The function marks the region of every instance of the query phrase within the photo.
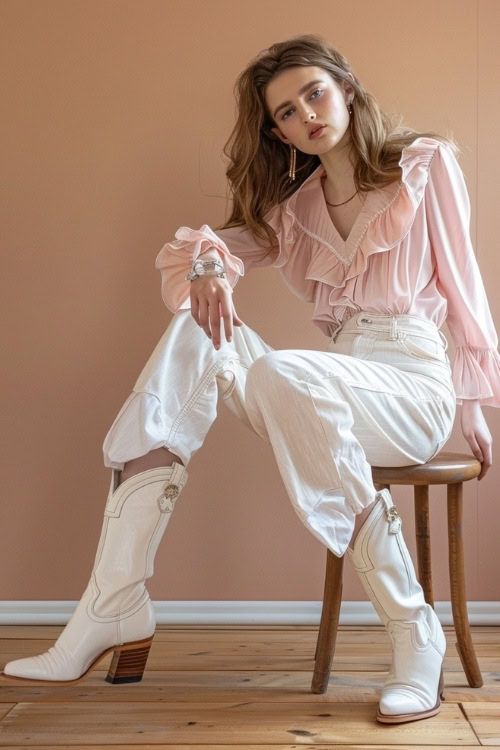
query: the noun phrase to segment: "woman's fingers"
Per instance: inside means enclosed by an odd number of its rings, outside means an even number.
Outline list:
[[[199,298],[199,322],[201,326],[209,338],[211,338],[211,332],[209,322],[209,302],[207,298]]]
[[[232,299],[231,301],[232,305],[232,311],[233,325],[240,326],[244,325],[244,323],[238,316],[234,307],[234,303]]]
[[[199,316],[199,304],[198,299],[196,295],[192,293],[192,289],[190,294],[191,300],[191,314],[198,325],[200,325]]]
[[[479,451],[481,458],[478,454],[476,457],[482,462],[481,471],[478,477],[478,480],[482,479],[492,464],[492,454],[491,443],[484,439],[481,439],[481,435],[477,440]]]
[[[191,313],[196,321],[203,329],[208,337],[212,339],[215,348],[219,349],[221,345],[221,317],[224,322],[224,334],[228,342],[232,341],[234,325],[240,326],[244,324],[236,313],[232,299],[232,289],[227,282],[207,278],[192,282],[191,293]]]
[[[220,312],[219,297],[214,298],[210,299],[209,308],[209,317],[212,334],[212,341],[216,349],[220,349],[220,341],[221,337],[220,330]]]
[[[481,464],[481,471],[477,478],[479,481],[483,478],[492,464],[492,446],[491,439],[485,438],[483,434],[479,433],[471,433],[467,439],[474,455]]]
[[[232,301],[231,292],[226,292],[220,302],[221,317],[223,318],[224,324],[224,330],[227,341],[232,341],[233,333],[233,321],[234,307]]]

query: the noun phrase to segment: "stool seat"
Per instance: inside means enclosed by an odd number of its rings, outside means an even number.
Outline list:
[[[466,454],[445,451],[439,453],[432,459],[424,464],[411,465],[399,467],[372,467],[372,476],[374,483],[389,484],[403,484],[422,485],[445,484],[457,483],[474,479],[478,476],[481,470],[481,464],[477,459]]]
[[[481,687],[483,682],[471,636],[468,618],[465,585],[462,517],[463,513],[463,482],[474,479],[480,474],[481,464],[476,458],[467,454],[442,451],[426,463],[397,467],[372,466],[372,478],[376,490],[389,489],[391,484],[414,485],[414,505],[418,576],[426,602],[434,608],[431,567],[429,496],[429,485],[447,484],[448,553],[451,602],[454,626],[457,638],[456,645],[470,687]],[[326,569],[322,612],[316,647],[314,671],[311,688],[312,693],[324,693],[327,689],[334,652],[341,604],[343,565],[345,555],[339,558],[327,549]]]

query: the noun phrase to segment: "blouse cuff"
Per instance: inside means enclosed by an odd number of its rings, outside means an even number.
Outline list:
[[[479,400],[481,405],[500,407],[500,356],[497,350],[466,346],[457,346],[452,371],[452,378],[458,404],[463,404],[463,400]]]
[[[155,267],[160,270],[162,279],[162,299],[169,310],[174,313],[181,309],[190,309],[190,288],[191,282],[185,278],[195,260],[205,251],[212,247],[217,249],[223,261],[228,283],[233,289],[240,276],[244,276],[244,265],[242,260],[231,253],[226,245],[213,231],[206,223],[198,231],[187,227],[180,227],[174,235],[177,239],[164,245],[155,260]]]

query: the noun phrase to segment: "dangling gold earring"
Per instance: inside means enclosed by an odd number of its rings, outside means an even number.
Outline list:
[[[296,155],[296,149],[292,144],[288,144],[290,145],[290,159],[289,176],[289,180],[294,181],[295,181],[295,177]]]

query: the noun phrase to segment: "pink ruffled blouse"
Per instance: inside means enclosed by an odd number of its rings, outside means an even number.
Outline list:
[[[465,399],[479,399],[481,405],[500,407],[500,357],[497,350],[498,338],[470,237],[470,202],[463,173],[452,151],[445,143],[433,138],[419,137],[403,150],[399,163],[402,169],[401,179],[384,188],[370,191],[346,241],[341,238],[328,213],[321,182],[325,170],[322,163],[289,198],[274,207],[265,218],[277,233],[280,252],[265,256],[269,249],[258,243],[247,227],[236,227],[215,231],[205,224],[198,230],[182,226],[175,234],[176,240],[165,244],[156,258],[155,265],[162,273],[162,300],[171,312],[190,308],[190,282],[184,279],[196,258],[211,247],[216,247],[224,262],[228,281],[233,289],[240,277],[255,267],[277,266],[286,285],[303,301],[314,303],[312,321],[330,338],[347,318],[360,311],[416,315],[434,322],[439,329],[446,319],[456,349],[451,371],[458,405]]]

